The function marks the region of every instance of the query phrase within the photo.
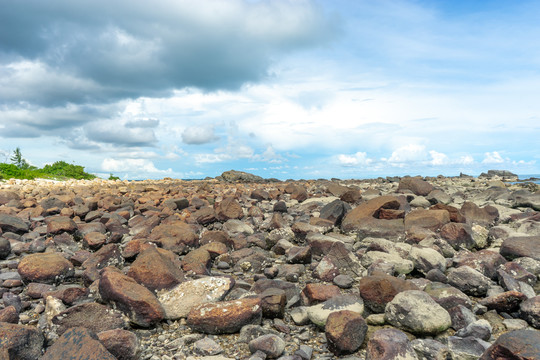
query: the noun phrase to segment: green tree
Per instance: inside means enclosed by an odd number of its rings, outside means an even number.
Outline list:
[[[16,165],[19,169],[28,169],[30,166],[28,162],[23,157],[21,151],[19,147],[17,147],[14,151],[12,156],[10,159],[12,164]]]

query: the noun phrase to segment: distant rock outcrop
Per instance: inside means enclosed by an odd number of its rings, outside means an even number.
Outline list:
[[[221,176],[216,177],[217,180],[219,180],[227,182],[261,182],[265,180],[262,177],[252,174],[245,172],[233,170],[229,170],[231,171],[227,171],[223,172]]]
[[[503,178],[516,178],[519,176],[507,170],[488,170],[487,174],[485,173],[481,173],[479,177],[492,178],[496,176]]]

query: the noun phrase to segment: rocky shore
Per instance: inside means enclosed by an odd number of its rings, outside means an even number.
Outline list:
[[[410,177],[370,180],[318,180],[279,182],[227,172],[217,179],[194,181],[166,180],[131,182],[97,180],[87,181],[8,181],[0,183],[0,359],[142,359],[149,360],[194,359],[220,360],[239,359],[540,359],[540,282],[540,192],[537,184],[505,182],[507,173],[494,173],[481,177],[430,178]]]

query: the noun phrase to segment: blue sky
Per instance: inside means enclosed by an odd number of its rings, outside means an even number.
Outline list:
[[[292,1],[193,0],[119,1],[0,0],[0,161],[5,161],[18,145],[29,162],[39,167],[59,159],[84,165],[87,170],[105,177],[112,173],[126,179],[214,177],[229,169],[248,171],[264,177],[287,178],[366,178],[390,175],[457,175],[461,172],[476,175],[489,169],[507,169],[520,174],[540,173],[540,100],[540,1]]]

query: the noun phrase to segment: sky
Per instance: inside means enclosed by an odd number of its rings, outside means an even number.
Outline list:
[[[61,160],[85,166],[85,170],[106,178],[111,173],[123,179],[158,179],[166,177],[189,179],[211,178],[233,169],[277,179],[358,178],[403,175],[477,175],[489,169],[505,169],[520,174],[540,174],[540,1],[458,0],[153,0],[77,0],[0,0],[0,162],[9,162],[9,155],[17,146],[30,164],[40,167]]]

